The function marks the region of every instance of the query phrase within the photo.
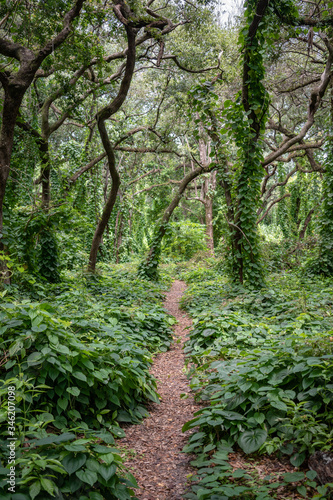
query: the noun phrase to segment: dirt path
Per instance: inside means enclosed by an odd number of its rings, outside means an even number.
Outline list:
[[[189,466],[190,457],[180,452],[186,443],[186,435],[181,432],[183,424],[192,417],[193,413],[200,408],[194,402],[187,383],[187,379],[183,372],[184,364],[184,356],[182,348],[188,332],[185,328],[191,325],[191,319],[179,309],[179,301],[186,287],[182,281],[175,281],[170,291],[166,295],[165,307],[178,321],[174,333],[174,342],[169,352],[159,354],[155,359],[151,372],[156,377],[158,384],[158,392],[162,398],[160,404],[151,404],[149,408],[150,416],[140,425],[129,427],[126,431],[126,438],[120,441],[129,449],[135,450],[136,456],[124,464],[130,468],[137,480],[140,488],[137,492],[137,497],[141,500],[181,500],[185,490],[186,476],[194,470]],[[185,399],[180,398],[181,393],[188,393],[189,397]]]

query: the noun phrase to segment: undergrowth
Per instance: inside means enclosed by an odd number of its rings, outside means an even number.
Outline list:
[[[0,345],[2,352],[0,363],[1,428],[0,439],[0,497],[4,500],[45,500],[49,498],[62,499],[97,500],[128,499],[134,497],[133,488],[137,487],[134,477],[123,469],[122,460],[114,439],[125,435],[120,423],[124,422],[139,423],[147,413],[145,405],[148,400],[158,401],[155,379],[148,373],[153,354],[168,349],[171,339],[171,326],[175,320],[162,309],[162,286],[138,280],[133,271],[121,269],[93,277],[73,276],[62,283],[48,286],[32,282],[23,293],[10,286],[2,294],[0,309]],[[14,467],[16,485],[13,490],[8,482],[11,463],[9,443],[13,443],[16,460]],[[15,401],[15,421],[8,411],[8,396]],[[9,440],[14,434],[16,441]]]
[[[327,498],[329,485],[321,486],[315,481],[316,473],[306,469],[308,457],[317,450],[332,451],[333,439],[333,325],[332,304],[333,281],[329,279],[308,279],[286,274],[271,276],[266,288],[259,291],[249,290],[241,286],[232,286],[210,269],[205,274],[205,269],[196,269],[183,274],[189,286],[183,300],[183,307],[193,316],[193,328],[185,348],[190,384],[198,400],[203,401],[204,405],[185,426],[183,430],[199,428],[190,438],[184,451],[198,454],[193,464],[199,470],[192,480],[192,487],[186,498],[200,500],[238,498],[264,500],[271,498],[292,498],[283,496],[286,491],[294,491],[301,498]],[[227,457],[234,450],[254,457],[264,454],[288,459],[294,471],[274,478],[270,477],[258,482],[245,470],[232,470]]]

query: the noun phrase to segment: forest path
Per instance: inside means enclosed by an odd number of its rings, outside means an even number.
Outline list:
[[[136,455],[128,459],[125,464],[137,479],[140,488],[136,493],[139,500],[182,500],[186,487],[187,475],[194,471],[189,464],[191,459],[188,455],[181,453],[182,447],[186,444],[188,433],[183,434],[181,430],[185,422],[192,418],[194,412],[200,408],[195,403],[189,389],[186,376],[183,372],[184,364],[184,354],[182,349],[188,333],[187,327],[191,326],[191,319],[179,309],[179,302],[186,287],[182,281],[175,281],[167,295],[163,306],[179,321],[174,330],[174,341],[170,350],[157,356],[150,371],[156,377],[158,386],[157,390],[160,396],[160,404],[151,403],[148,407],[150,417],[145,419],[141,425],[134,425],[126,429],[126,438],[121,440],[121,444],[125,444],[126,448],[135,451]],[[180,398],[181,393],[186,393],[190,396],[184,400]]]

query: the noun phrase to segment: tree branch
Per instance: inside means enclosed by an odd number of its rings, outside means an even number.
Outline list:
[[[275,204],[279,202],[283,199],[291,196],[290,193],[287,193],[285,194],[279,198],[271,202],[270,204],[262,216],[256,223],[258,225],[267,215],[271,209]]]
[[[321,82],[319,86],[312,90],[308,107],[307,116],[307,120],[298,134],[288,140],[279,148],[274,152],[271,153],[263,160],[262,165],[264,166],[269,164],[276,160],[280,156],[289,150],[290,147],[303,139],[308,131],[312,126],[314,122],[314,116],[320,105],[331,78],[331,72],[333,57],[333,48],[328,40],[325,38],[325,42],[328,49],[329,53],[324,71],[321,76]]]

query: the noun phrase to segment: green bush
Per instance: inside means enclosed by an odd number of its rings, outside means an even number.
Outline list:
[[[0,307],[0,347],[5,355],[0,370],[0,387],[2,404],[0,422],[4,423],[7,417],[6,395],[9,387],[15,386],[17,407],[15,430],[17,450],[17,482],[22,498],[42,500],[49,498],[90,500],[127,499],[134,495],[132,488],[136,486],[134,478],[122,471],[122,461],[116,448],[111,448],[115,444],[114,437],[125,436],[118,422],[138,423],[148,414],[145,405],[148,400],[158,401],[155,378],[149,373],[153,353],[168,350],[172,336],[170,327],[174,321],[163,309],[161,305],[163,287],[154,285],[135,279],[133,272],[122,270],[100,276],[90,276],[80,282],[74,274],[72,281],[47,286],[39,285],[40,303],[20,296],[15,288],[16,299],[10,295],[12,288],[2,293],[4,301]],[[0,496],[5,499],[18,500],[7,495],[6,476],[9,472],[7,460],[8,429],[3,425],[0,437],[1,458],[0,463]]]
[[[198,252],[207,250],[207,247],[205,237],[205,229],[203,225],[187,221],[181,221],[177,222],[173,222],[169,223],[167,232],[162,243],[162,255],[169,257],[176,261],[189,260]]]
[[[275,487],[287,487],[289,475],[285,475],[284,482],[264,484],[255,490],[251,487],[251,476],[240,475],[230,482],[233,476],[228,465],[228,453],[234,446],[247,454],[260,453],[287,455],[293,466],[300,467],[315,450],[331,450],[333,445],[333,358],[332,281],[296,277],[296,275],[275,275],[269,282],[270,288],[257,291],[230,285],[223,278],[190,285],[182,302],[193,317],[193,329],[185,348],[187,355],[192,388],[205,404],[182,429],[199,429],[191,438],[184,451],[198,454],[197,460],[191,463],[199,468],[192,491],[185,498],[202,499],[214,498],[215,493],[231,499],[242,493],[244,498],[263,499],[274,498],[273,491]],[[297,472],[298,492],[307,499],[316,486],[314,479]],[[327,486],[315,497],[326,498]]]

